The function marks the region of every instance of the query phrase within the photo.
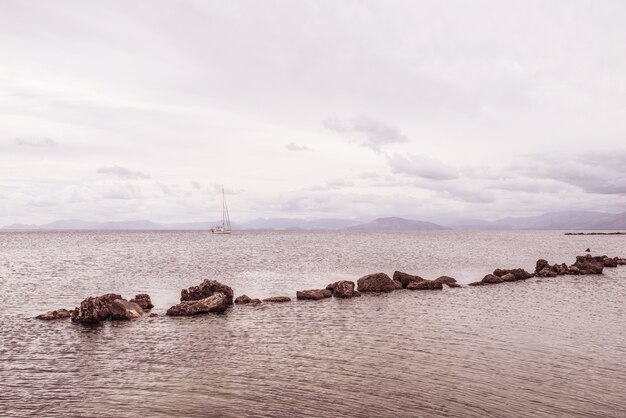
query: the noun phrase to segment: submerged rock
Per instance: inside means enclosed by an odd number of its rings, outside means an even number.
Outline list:
[[[129,301],[135,303],[140,306],[143,310],[149,310],[153,308],[154,306],[151,301],[150,295],[146,294],[137,294],[134,298]]]
[[[451,277],[447,276],[441,276],[436,279],[432,280],[435,282],[436,282],[449,285],[454,284],[458,281],[457,280]]]
[[[263,302],[290,302],[291,300],[291,298],[287,296],[274,296],[270,297],[263,299]]]
[[[234,293],[232,288],[217,281],[213,280],[205,279],[201,284],[184,289],[181,292],[181,301],[188,301],[205,299],[214,294],[221,293],[225,295],[227,305],[232,305]]]
[[[526,280],[526,279],[534,277],[534,275],[521,268],[517,268],[515,269],[498,269],[494,270],[493,275],[500,277],[501,277],[507,274],[512,274],[514,275],[516,280]]]
[[[226,311],[228,304],[228,297],[222,293],[215,293],[206,298],[198,300],[186,300],[168,309],[166,313],[169,316],[189,316],[207,313],[220,313]]]
[[[296,291],[296,298],[299,300],[318,300],[332,297],[333,292],[327,289],[309,289],[311,290]]]
[[[325,289],[332,289],[333,296],[339,298],[349,298],[362,296],[355,289],[355,283],[351,281],[342,280],[334,283],[329,284]]]
[[[453,288],[461,288],[462,286],[460,284],[456,283],[446,283],[448,287]]]
[[[113,301],[118,299],[122,299],[121,295],[117,294],[106,294],[99,297],[90,297],[82,301],[79,307],[75,308],[71,315],[71,321],[79,323],[95,323],[110,318],[110,308]]]
[[[109,309],[110,313],[111,319],[120,320],[129,320],[138,318],[143,315],[143,310],[140,305],[134,302],[128,301],[121,299],[115,299],[111,304]]]
[[[49,311],[47,312],[39,315],[35,317],[36,319],[45,320],[49,320],[66,319],[70,317],[71,315],[71,311],[66,309],[60,309],[58,310]]]
[[[394,281],[387,275],[383,273],[374,273],[362,277],[358,279],[357,283],[359,292],[389,292],[398,289],[402,288],[402,284],[398,281]]]
[[[244,294],[244,295],[239,296],[234,300],[235,304],[247,304],[251,302],[252,300],[251,298]]]
[[[420,282],[426,280],[421,277],[416,275],[411,275],[403,272],[397,271],[395,271],[393,276],[393,280],[397,282],[401,283],[402,288],[407,288],[408,284],[412,282]]]
[[[443,287],[443,283],[432,280],[424,280],[420,282],[416,281],[410,282],[407,287],[408,290],[441,290]]]
[[[482,283],[487,284],[494,284],[503,283],[504,281],[501,277],[491,274],[489,274],[485,276],[484,277],[481,281]]]
[[[257,306],[257,305],[262,303],[263,302],[259,299],[255,299],[257,298],[250,300],[250,305],[253,306]]]

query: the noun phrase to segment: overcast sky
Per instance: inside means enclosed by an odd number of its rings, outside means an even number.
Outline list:
[[[221,216],[220,185],[224,184],[233,221],[243,221],[259,217],[333,217],[366,219],[392,215],[435,221],[456,218],[495,218],[574,209],[621,212],[626,210],[626,2],[622,1],[188,1],[62,1],[0,0],[0,224],[46,222],[58,219],[111,220],[149,219],[160,222],[215,220]]]

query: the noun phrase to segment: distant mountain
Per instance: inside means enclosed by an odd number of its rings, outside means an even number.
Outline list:
[[[558,212],[551,212],[536,216],[515,218],[509,217],[494,221],[468,220],[458,221],[449,225],[456,229],[489,229],[512,230],[595,230],[626,229],[626,213],[616,214],[588,211],[562,211]]]
[[[351,226],[358,225],[360,221],[341,219],[315,219],[311,220],[286,218],[270,218],[268,219],[261,218],[238,225],[242,229],[284,229],[333,230],[344,229]]]
[[[444,230],[449,228],[433,223],[407,219],[396,217],[387,217],[385,218],[378,218],[368,223],[352,226],[346,229],[358,231],[384,231],[407,230]]]
[[[1,229],[10,230],[34,230],[39,229],[39,226],[32,224],[11,224],[13,225],[8,225],[1,228]]]
[[[163,229],[163,226],[147,220],[127,221],[105,222],[92,222],[73,219],[71,220],[60,220],[37,226],[38,225],[28,225],[16,224],[4,227],[1,229],[22,230],[27,229],[31,230],[35,229],[44,230],[150,230]]]

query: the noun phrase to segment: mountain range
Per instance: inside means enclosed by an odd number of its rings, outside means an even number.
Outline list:
[[[315,219],[311,220],[287,218],[261,218],[238,224],[233,223],[233,229],[244,230],[248,229],[309,230],[336,230],[375,231],[468,229],[489,230],[626,230],[626,212],[616,214],[588,211],[562,211],[545,213],[543,215],[517,218],[509,217],[493,221],[473,219],[460,220],[443,225],[434,223],[395,217],[378,218],[370,222],[364,223],[355,220],[343,219]],[[207,230],[219,222],[203,222],[159,224],[146,220],[110,222],[92,222],[80,220],[61,220],[41,225],[19,224],[4,226],[3,230]]]

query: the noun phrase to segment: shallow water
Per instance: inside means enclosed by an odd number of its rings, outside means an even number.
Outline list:
[[[540,416],[621,417],[626,415],[626,310],[626,267],[605,270],[605,276],[563,277],[439,291],[402,291],[350,300],[333,299],[234,307],[225,314],[190,318],[148,317],[129,323],[107,322],[97,326],[74,325],[68,321],[46,322],[30,319],[45,310],[76,306],[87,296],[116,291],[126,297],[149,292],[159,314],[178,301],[180,290],[208,278],[217,279],[250,296],[295,295],[296,290],[320,287],[340,279],[354,280],[369,272],[401,270],[431,279],[446,273],[463,283],[473,282],[497,267],[533,269],[536,259],[570,263],[589,246],[595,255],[626,256],[626,236],[564,236],[562,232],[472,232],[442,231],[406,233],[322,232],[238,232],[227,237],[204,232],[1,232],[0,242],[0,416],[459,416]]]

